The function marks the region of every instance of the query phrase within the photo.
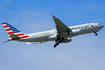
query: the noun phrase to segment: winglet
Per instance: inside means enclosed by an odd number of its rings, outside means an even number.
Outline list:
[[[52,14],[53,19],[55,19],[57,18],[53,15]]]
[[[53,18],[56,18],[54,17],[56,16],[52,15]]]

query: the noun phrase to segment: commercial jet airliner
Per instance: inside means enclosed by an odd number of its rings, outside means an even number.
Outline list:
[[[2,24],[5,29],[10,37],[10,39],[9,37],[7,41],[4,42],[13,41],[17,41],[26,42],[28,44],[32,44],[41,43],[49,41],[55,41],[54,47],[55,47],[61,43],[67,43],[72,41],[71,37],[72,37],[83,34],[92,33],[92,32],[95,33],[96,37],[98,35],[97,32],[104,27],[104,26],[98,23],[88,23],[80,25],[79,25],[68,27],[57,18],[54,16],[52,16],[54,20],[56,29],[52,30],[45,31],[36,33],[26,34],[21,32],[17,29],[13,27],[13,26],[8,23],[7,22],[3,23]]]

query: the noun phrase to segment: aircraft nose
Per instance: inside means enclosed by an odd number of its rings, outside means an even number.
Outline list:
[[[102,25],[102,29],[104,26],[105,25]]]

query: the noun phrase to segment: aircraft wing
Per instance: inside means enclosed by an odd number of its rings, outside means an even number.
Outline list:
[[[66,25],[62,23],[59,19],[54,16],[52,16],[56,25],[57,26],[55,26],[57,31],[57,35],[68,35],[68,32],[71,31]]]
[[[40,42],[25,42],[28,44],[40,44],[48,41],[42,41]]]
[[[41,42],[39,42],[25,42],[28,44],[37,44]]]

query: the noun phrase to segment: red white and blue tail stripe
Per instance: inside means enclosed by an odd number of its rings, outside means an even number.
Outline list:
[[[30,36],[26,35],[18,30],[19,29],[14,28],[13,26],[6,22],[1,24],[3,25],[3,26],[9,35],[10,37],[10,34],[14,34],[20,38],[21,39],[29,37]]]

